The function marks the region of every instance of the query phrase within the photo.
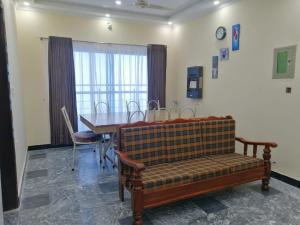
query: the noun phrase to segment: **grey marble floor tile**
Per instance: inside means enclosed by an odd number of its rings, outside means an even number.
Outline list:
[[[36,208],[23,210],[21,209],[19,213],[19,225],[51,225],[50,206],[48,205],[46,206],[44,206]]]
[[[26,177],[26,179],[31,179],[35,178],[48,176],[48,170],[46,169],[41,170],[31,171],[27,172]]]
[[[175,203],[162,206],[144,211],[148,218],[150,218],[152,223],[156,225],[170,225],[168,224],[177,225],[184,225],[189,224],[189,222],[195,218],[202,216],[205,217],[206,213],[199,207],[191,201],[187,200],[188,201],[182,201]]]
[[[30,176],[25,176],[21,201],[21,206],[16,217],[11,216],[11,220],[16,219],[20,225],[112,225],[122,225],[131,224],[132,220],[130,193],[125,191],[125,202],[120,202],[118,195],[118,175],[117,170],[112,168],[111,162],[107,161],[105,170],[99,163],[99,151],[93,152],[93,146],[79,146],[77,154],[77,166],[74,172],[71,171],[72,151],[70,147],[30,152],[27,163],[26,172]],[[144,224],[165,225],[227,225],[300,225],[300,190],[275,179],[271,179],[271,187],[270,192],[265,194],[260,191],[261,181],[251,183],[209,194],[204,196],[151,209],[144,211]],[[48,176],[41,176],[36,170],[48,170]],[[46,158],[40,157],[32,160],[30,156],[45,154]],[[35,199],[36,195],[45,197],[40,199]],[[33,201],[27,201],[33,196]],[[108,153],[113,155],[112,150]],[[44,196],[48,194],[48,198]]]
[[[249,186],[250,188],[258,193],[262,194],[262,195],[267,197],[270,196],[278,194],[280,194],[283,193],[278,190],[272,187],[270,187],[268,191],[263,191],[261,188],[261,186],[256,185],[253,185]]]
[[[103,193],[118,192],[119,188],[118,181],[111,181],[113,182],[101,183],[99,184],[101,192]]]
[[[19,219],[19,212],[16,210],[17,211],[5,212],[3,216],[4,218],[4,225],[18,225]]]
[[[21,207],[23,209],[30,209],[39,207],[49,205],[50,201],[49,198],[49,194],[40,194],[42,195],[38,195],[25,198],[22,200]]]
[[[133,220],[132,216],[128,216],[130,217],[123,218],[119,220],[119,224],[122,225],[131,225],[133,224]],[[154,225],[149,218],[145,215],[143,217],[143,224],[146,225]]]
[[[212,213],[216,213],[227,208],[227,206],[223,204],[219,201],[214,198],[210,197],[202,197],[198,198],[195,198],[191,200],[204,211],[208,214]]]
[[[271,187],[275,187],[278,190],[285,194],[287,194],[294,198],[298,199],[300,200],[299,188],[297,187],[292,186],[279,180],[272,178],[271,181]]]
[[[29,179],[26,178],[24,179],[23,184],[22,197],[23,199],[29,197],[42,194],[49,193],[48,181],[48,177],[39,177],[35,178]]]
[[[57,186],[65,186],[77,183],[75,178],[76,178],[75,174],[71,169],[71,167],[65,165],[64,167],[49,167],[48,172],[48,184],[51,185],[55,184]]]
[[[43,159],[47,157],[47,154],[45,153],[40,153],[38,154],[31,154],[29,158],[30,160],[39,159]]]
[[[40,170],[44,169],[48,169],[48,165],[47,160],[46,158],[42,158],[44,159],[30,160],[27,161],[26,172]]]
[[[82,220],[83,224],[90,225],[101,225],[108,224],[115,225],[119,225],[119,223],[117,219],[115,219],[114,215],[110,214],[109,213],[107,207],[111,207],[109,206],[101,206],[103,207],[93,208],[87,208],[81,209],[80,215]]]
[[[110,193],[102,193],[102,192],[99,185],[93,185],[89,186],[85,186],[76,191],[76,196],[80,204],[81,209],[82,208],[91,208],[95,207],[99,208],[104,206],[107,207],[107,205],[117,204],[121,202],[119,202],[118,193],[114,192]]]

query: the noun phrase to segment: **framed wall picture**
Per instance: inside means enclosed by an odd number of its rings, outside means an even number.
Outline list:
[[[229,58],[229,48],[221,48],[220,51],[220,60],[223,61],[230,59]]]
[[[212,79],[218,79],[218,71],[219,57],[217,56],[213,56],[212,59]]]
[[[235,24],[237,25],[233,25],[232,30],[232,51],[238,51],[240,48],[240,26],[241,28],[240,24]]]

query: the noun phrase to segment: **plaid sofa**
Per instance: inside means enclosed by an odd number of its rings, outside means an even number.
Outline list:
[[[249,157],[235,153],[235,121],[230,117],[228,118],[216,118],[185,120],[183,119],[158,123],[143,123],[127,125],[120,128],[119,135],[119,142],[120,151],[126,152],[129,158],[133,160],[144,164],[147,168],[142,173],[143,193],[145,194],[172,187],[223,176],[237,172],[264,166],[264,161],[260,159]],[[130,176],[130,170],[125,167],[123,171],[123,175]]]

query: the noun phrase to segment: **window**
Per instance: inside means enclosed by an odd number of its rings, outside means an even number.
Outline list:
[[[139,102],[143,111],[147,108],[148,92],[147,59],[147,48],[143,46],[134,46],[110,44],[100,44],[92,43],[74,42],[74,58],[76,81],[76,86],[77,108],[78,114],[88,114],[93,112],[94,102],[99,102],[101,101],[109,103],[111,112],[126,112],[126,100],[128,101],[133,100]],[[78,130],[83,130],[80,126]]]

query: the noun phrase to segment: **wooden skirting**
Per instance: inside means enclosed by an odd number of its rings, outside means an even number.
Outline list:
[[[73,145],[57,145],[47,144],[43,144],[45,145],[40,145],[28,146],[28,151],[42,150],[45,149],[53,148],[68,147]]]
[[[271,177],[272,177],[279,180],[284,182],[290,185],[300,188],[300,181],[287,176],[281,174],[273,171],[271,173]]]

